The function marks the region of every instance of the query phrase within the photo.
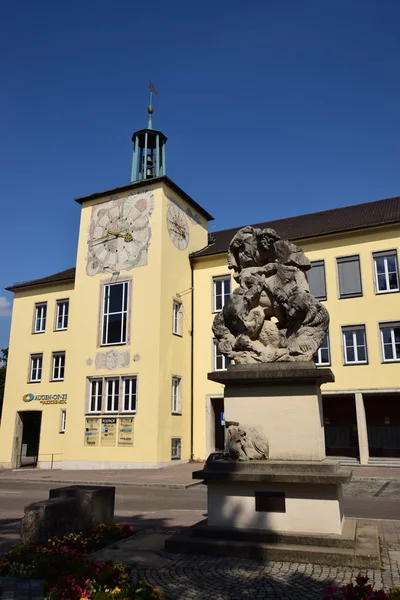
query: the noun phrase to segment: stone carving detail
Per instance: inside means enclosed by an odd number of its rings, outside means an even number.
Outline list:
[[[240,285],[232,293],[222,312],[217,314],[213,323],[213,333],[218,342],[218,348],[224,355],[240,364],[282,361],[310,361],[322,342],[329,325],[329,314],[323,305],[311,295],[305,273],[311,268],[310,262],[300,248],[287,240],[281,239],[273,229],[259,229],[251,227],[243,227],[233,238],[230,244],[228,255],[228,266],[235,271],[234,278]]]
[[[97,370],[104,369],[110,370],[114,370],[118,368],[125,367],[129,366],[130,358],[130,353],[127,351],[119,351],[111,350],[104,353],[96,353],[95,365]]]
[[[261,426],[249,426],[241,425],[237,422],[226,422],[226,453],[231,459],[240,461],[268,459],[269,455],[269,445]]]

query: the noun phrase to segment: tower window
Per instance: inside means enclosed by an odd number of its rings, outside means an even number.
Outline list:
[[[110,284],[104,285],[102,328],[102,345],[110,345],[123,344],[127,342],[128,298],[128,282]]]
[[[173,334],[177,335],[182,336],[182,303],[175,301],[173,301],[173,319],[172,328]]]

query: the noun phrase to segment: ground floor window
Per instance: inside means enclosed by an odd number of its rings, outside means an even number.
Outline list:
[[[127,376],[94,378],[89,379],[88,405],[87,414],[104,414],[111,413],[124,414],[126,413],[135,414],[137,409],[137,375],[131,375]]]
[[[175,437],[171,438],[171,459],[173,460],[177,460],[181,459],[181,438],[179,437]]]
[[[61,409],[60,416],[60,433],[65,433],[66,425],[66,411],[65,409]]]

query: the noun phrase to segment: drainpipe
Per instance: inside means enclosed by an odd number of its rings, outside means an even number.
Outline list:
[[[191,269],[191,390],[190,394],[191,398],[191,406],[190,439],[190,460],[194,460],[193,450],[194,442],[194,414],[193,416],[194,408],[194,383],[193,379],[194,373],[194,270],[193,263],[194,262],[190,261]]]

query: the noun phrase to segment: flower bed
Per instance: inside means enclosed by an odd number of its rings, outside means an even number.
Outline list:
[[[108,525],[100,524],[82,533],[71,534],[67,536],[50,538],[45,545],[26,545],[22,544],[12,547],[0,560],[0,575],[7,575],[25,578],[37,578],[45,580],[45,600],[80,600],[84,598],[102,600],[110,597],[120,600],[152,600],[160,597],[158,590],[140,580],[134,582],[123,565],[115,565],[110,561],[104,563],[90,558],[88,554],[132,535],[132,529],[127,525]]]
[[[369,579],[367,576],[362,576],[360,573],[356,578],[356,584],[351,583],[339,588],[335,585],[327,586],[324,591],[325,593],[324,600],[349,600],[353,599],[358,600],[366,599],[375,600],[400,600],[400,588],[392,589],[388,592],[381,590],[374,590],[371,584],[368,583]]]

